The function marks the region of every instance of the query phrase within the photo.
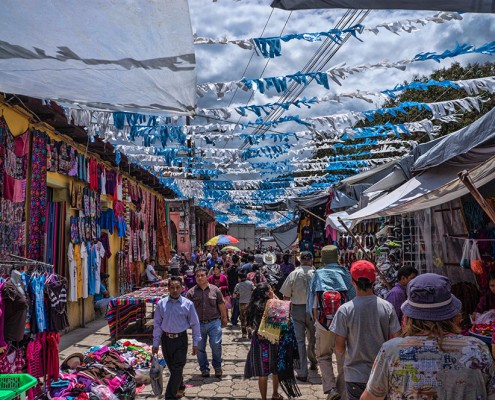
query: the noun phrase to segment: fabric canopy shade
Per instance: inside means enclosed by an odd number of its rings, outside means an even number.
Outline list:
[[[125,0],[121,2],[102,0],[54,0],[35,2],[3,2],[0,18],[0,91],[53,100],[64,105],[70,104],[82,108],[157,114],[161,113],[192,114],[196,100],[195,58],[192,31],[187,1],[179,0],[159,1],[137,0]]]
[[[205,245],[226,245],[239,242],[239,240],[232,236],[228,235],[218,235],[208,240]]]
[[[470,167],[466,164],[450,162],[440,166],[424,172],[413,178],[390,193],[369,204],[368,206],[349,216],[350,220],[359,220],[376,218],[385,216],[405,214],[432,207],[449,202],[470,192],[458,178],[457,173]],[[468,171],[475,186],[480,187],[495,179],[495,157],[492,157]]]
[[[446,1],[410,0],[274,0],[271,4],[272,7],[288,10],[311,9],[324,9],[333,8],[356,9],[394,9],[417,10],[450,11],[485,13],[495,13],[495,0],[489,0],[482,1],[472,0],[450,0]]]
[[[230,251],[237,252],[241,251],[238,247],[229,245],[230,246],[226,246],[221,249],[222,252],[226,252]]]

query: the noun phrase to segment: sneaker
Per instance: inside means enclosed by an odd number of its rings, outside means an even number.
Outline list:
[[[223,374],[223,372],[221,368],[217,369],[215,369],[215,377],[217,378],[221,378]]]
[[[206,378],[210,377],[210,372],[207,370],[203,370],[205,371],[201,371],[201,376],[204,378]]]
[[[310,366],[310,370],[315,371],[318,369],[317,364],[318,363],[311,363]]]
[[[341,395],[338,393],[336,389],[332,389],[328,394],[326,400],[339,400],[341,399]]]

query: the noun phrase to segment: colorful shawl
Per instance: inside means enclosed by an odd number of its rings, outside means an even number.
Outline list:
[[[287,331],[289,329],[290,317],[290,310],[291,302],[277,299],[269,299],[267,302],[260,325],[258,331],[258,335],[268,340],[275,345],[279,343],[283,332]]]

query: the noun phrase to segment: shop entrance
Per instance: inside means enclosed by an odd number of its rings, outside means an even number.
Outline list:
[[[171,219],[170,221],[170,240],[171,248],[176,249],[177,249],[177,228],[175,224]]]

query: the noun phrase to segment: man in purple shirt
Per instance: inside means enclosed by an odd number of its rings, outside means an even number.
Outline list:
[[[418,275],[418,271],[414,267],[408,266],[404,266],[398,270],[397,277],[397,282],[387,295],[385,299],[393,305],[399,320],[399,323],[402,323],[402,318],[403,314],[401,309],[401,305],[405,302],[407,298],[406,291],[407,284]]]
[[[161,342],[163,355],[170,372],[170,377],[166,388],[165,399],[179,399],[178,393],[183,393],[185,389],[183,381],[183,370],[186,363],[188,346],[187,329],[192,327],[192,332],[193,346],[192,355],[196,355],[198,350],[198,344],[201,339],[200,326],[200,322],[193,303],[189,300],[181,296],[182,288],[182,280],[178,277],[172,276],[168,283],[169,296],[160,300],[155,309],[152,353],[157,354]]]

